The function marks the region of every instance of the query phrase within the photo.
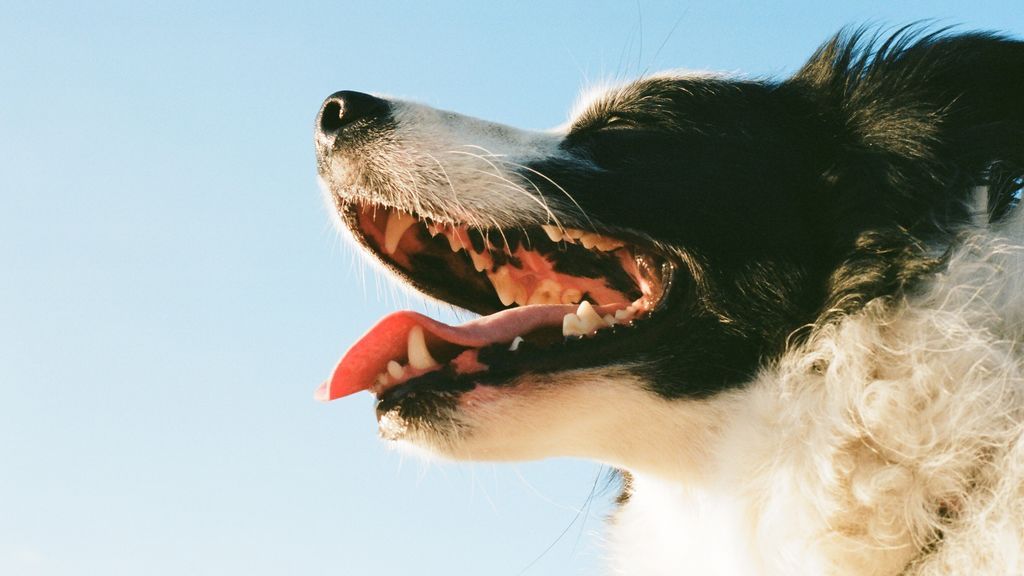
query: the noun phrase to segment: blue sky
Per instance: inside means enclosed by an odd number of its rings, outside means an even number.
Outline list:
[[[321,406],[310,397],[347,345],[393,307],[423,305],[360,280],[354,257],[332,229],[315,180],[311,131],[320,100],[340,88],[389,93],[527,128],[546,128],[562,123],[577,93],[589,83],[671,67],[723,70],[750,76],[782,76],[796,68],[819,43],[845,23],[901,24],[921,19],[1024,35],[1024,13],[1018,1],[854,2],[405,2],[7,2],[0,18],[0,428],[0,573],[21,575],[424,574],[562,575],[594,573],[600,557],[600,521],[612,498],[596,465],[565,460],[504,465],[429,463],[395,452],[377,440],[369,394]]]

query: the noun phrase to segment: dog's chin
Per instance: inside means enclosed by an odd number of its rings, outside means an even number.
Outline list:
[[[466,391],[407,391],[398,398],[384,396],[378,400],[377,415],[380,434],[384,439],[412,445],[443,457],[460,460],[531,460],[557,456],[574,455],[590,442],[581,442],[585,419],[578,418],[577,412],[584,406],[594,409],[594,401],[585,390],[606,387],[628,387],[630,382],[608,383],[607,370],[580,370],[544,375],[523,375],[500,385],[479,384]]]
[[[413,452],[425,452],[448,459],[487,461],[519,461],[561,457],[577,457],[593,460],[619,468],[669,473],[674,476],[699,466],[701,439],[718,426],[713,420],[721,415],[716,401],[685,399],[668,400],[650,391],[649,383],[636,376],[636,365],[574,370],[542,375],[525,375],[501,386],[480,385],[460,393],[418,393],[395,402],[379,401],[377,417],[382,438],[413,448]],[[662,441],[667,429],[693,440],[692,444],[673,447],[667,455]],[[673,470],[654,470],[663,466],[657,462],[671,462]],[[651,446],[662,446],[655,454]]]

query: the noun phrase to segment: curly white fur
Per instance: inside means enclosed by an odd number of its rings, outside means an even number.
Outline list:
[[[966,231],[945,272],[916,294],[894,302],[874,301],[859,313],[819,330],[807,343],[786,353],[777,364],[764,370],[749,388],[711,400],[720,419],[712,432],[699,439],[707,456],[699,482],[636,470],[631,500],[616,514],[609,538],[616,573],[625,575],[714,574],[914,575],[1003,575],[1024,573],[1024,448],[1021,438],[1024,416],[1024,219],[1019,216],[1000,228]]]

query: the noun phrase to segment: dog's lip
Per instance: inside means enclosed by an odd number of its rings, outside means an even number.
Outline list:
[[[451,326],[414,311],[399,311],[384,317],[349,349],[338,363],[329,379],[322,383],[315,393],[315,399],[325,402],[374,388],[375,377],[386,370],[388,362],[405,354],[409,332],[415,327],[421,327],[429,339],[465,348],[481,348],[493,344],[511,341],[517,336],[560,322],[565,315],[576,310],[576,305],[535,305],[509,309],[472,320],[457,326]],[[596,308],[600,314],[613,311],[617,305],[613,304]],[[373,391],[379,395],[386,392],[387,388]]]

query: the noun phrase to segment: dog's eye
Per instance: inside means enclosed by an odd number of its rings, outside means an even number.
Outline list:
[[[618,115],[611,115],[605,119],[602,128],[625,128],[635,126],[635,122],[631,119],[627,117]]]

